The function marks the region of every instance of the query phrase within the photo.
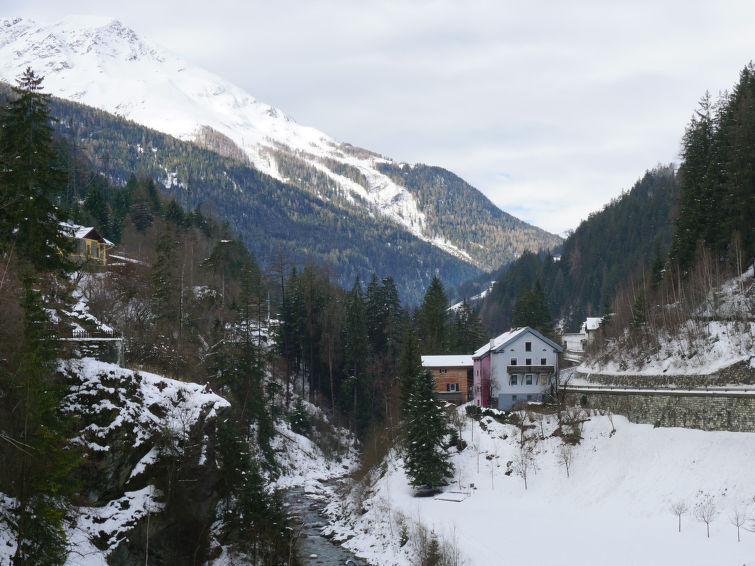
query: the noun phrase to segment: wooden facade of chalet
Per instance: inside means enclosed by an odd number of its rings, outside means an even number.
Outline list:
[[[115,246],[113,243],[101,236],[95,228],[69,224],[61,224],[61,229],[66,235],[74,240],[74,250],[70,257],[84,261],[92,261],[106,267],[108,250]]]
[[[431,371],[435,381],[435,390],[440,399],[449,402],[459,404],[468,402],[472,399],[473,361],[471,355],[430,355],[421,357],[422,367]]]

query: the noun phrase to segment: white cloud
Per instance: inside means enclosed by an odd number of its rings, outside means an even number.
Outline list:
[[[627,188],[655,163],[676,160],[684,128],[703,92],[731,87],[755,51],[755,4],[749,0],[649,2],[640,0],[611,2],[593,0],[520,2],[495,0],[460,2],[450,0],[376,1],[253,1],[242,4],[229,0],[190,5],[183,2],[97,1],[36,2],[7,0],[6,11],[50,21],[68,13],[93,13],[113,16],[184,57],[239,84],[258,99],[278,107],[301,123],[311,125],[334,137],[404,161],[420,161],[450,169],[483,191],[494,203],[556,233],[565,230]]]

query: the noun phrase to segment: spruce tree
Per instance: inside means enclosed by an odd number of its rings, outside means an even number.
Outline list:
[[[546,336],[552,339],[555,334],[552,318],[546,297],[539,280],[538,280],[532,288],[522,291],[516,300],[512,318],[512,327],[519,327],[529,326]]]
[[[46,303],[34,288],[40,282],[27,276],[23,282],[21,306],[24,313],[23,338],[19,349],[10,361],[11,373],[0,378],[0,411],[11,416],[12,420],[4,426],[4,437],[10,442],[0,444],[0,455],[3,461],[3,469],[0,475],[0,490],[15,499],[15,505],[6,516],[0,518],[15,535],[16,548],[13,558],[13,565],[56,565],[64,563],[67,551],[63,520],[65,512],[66,498],[74,488],[70,475],[76,460],[75,452],[66,448],[68,423],[59,409],[66,389],[56,371],[57,348],[55,336],[52,332]]]
[[[53,144],[48,94],[41,93],[43,78],[27,68],[13,88],[14,97],[0,115],[0,247],[9,253],[15,252],[25,263],[40,271],[51,272],[63,272],[71,267],[67,254],[71,247],[70,239],[61,232],[59,224],[64,218],[59,206],[66,189],[66,174],[58,165],[58,157]]]
[[[430,371],[421,371],[414,378],[408,402],[405,426],[404,453],[404,465],[411,485],[416,488],[424,488],[437,492],[438,486],[446,484],[447,479],[452,477],[453,469],[444,446],[444,439],[447,433],[447,425],[444,412],[435,394],[435,381]]]
[[[456,311],[452,328],[450,340],[451,342],[451,351],[456,354],[469,354],[473,352],[484,344],[487,338],[487,334],[484,329],[479,315],[473,311],[465,299]]]
[[[346,405],[346,412],[350,414],[354,420],[355,430],[363,433],[370,419],[370,409],[368,369],[367,363],[369,350],[366,305],[360,281],[357,277],[351,291],[346,296],[346,316],[344,328],[344,363],[346,374],[344,385],[345,393],[343,400]]]
[[[406,416],[408,409],[410,396],[416,376],[422,371],[419,344],[413,329],[410,325],[406,331],[403,341],[402,348],[398,364],[399,386],[402,415]]]
[[[448,345],[448,323],[449,319],[448,308],[448,299],[442,284],[436,275],[432,280],[427,290],[422,304],[420,308],[420,316],[422,335],[422,344],[423,354],[442,354],[447,353]]]
[[[708,200],[705,195],[705,188],[714,134],[714,125],[710,110],[710,95],[706,93],[686,130],[682,142],[682,153],[683,161],[679,168],[679,176],[681,180],[681,191],[679,196],[674,235],[671,248],[671,256],[682,269],[688,268],[691,264],[696,246],[703,236],[700,228],[705,225],[705,216]]]

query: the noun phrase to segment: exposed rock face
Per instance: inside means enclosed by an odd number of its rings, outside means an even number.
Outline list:
[[[151,556],[172,560],[177,556],[188,556],[203,552],[209,527],[213,520],[218,501],[218,472],[215,460],[215,420],[229,406],[228,402],[197,384],[185,383],[148,373],[142,373],[86,358],[64,362],[60,367],[71,383],[64,410],[74,419],[79,433],[73,442],[82,448],[83,455],[79,475],[83,508],[78,527],[86,532],[90,541],[107,555],[109,563],[116,565],[143,564],[148,538]]]

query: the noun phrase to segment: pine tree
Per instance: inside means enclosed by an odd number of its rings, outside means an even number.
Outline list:
[[[698,241],[702,238],[701,227],[705,225],[705,215],[709,205],[705,193],[705,188],[714,135],[714,125],[711,115],[711,105],[710,96],[707,92],[699,104],[699,108],[695,113],[684,135],[682,142],[682,153],[683,161],[678,171],[681,181],[681,190],[679,198],[674,237],[672,241],[671,256],[683,270],[691,264]]]
[[[552,318],[546,297],[539,280],[537,280],[532,288],[525,290],[517,297],[512,318],[512,327],[521,327],[528,326],[536,330],[549,338],[553,338],[555,334]]]
[[[402,415],[406,416],[408,411],[410,395],[416,376],[422,371],[420,350],[418,341],[414,332],[410,325],[405,333],[398,365],[399,385]]]
[[[442,284],[436,275],[432,280],[426,292],[420,311],[422,346],[424,354],[440,354],[447,353],[448,345],[448,323],[449,319],[448,308],[448,300]]]
[[[347,294],[346,303],[346,318],[344,328],[344,364],[347,377],[344,383],[345,388],[344,403],[349,403],[347,410],[354,420],[355,430],[364,431],[370,419],[370,406],[368,382],[367,363],[369,351],[366,306],[361,284],[357,276],[351,291]]]
[[[487,334],[484,329],[479,315],[471,309],[465,299],[456,311],[452,327],[451,338],[451,352],[458,354],[468,354],[473,352],[485,343],[487,338]]]
[[[18,86],[13,88],[14,96],[8,107],[4,109],[0,119],[0,248],[15,254],[36,269],[48,272],[64,272],[72,267],[66,255],[71,249],[70,240],[60,231],[59,222],[65,218],[58,206],[66,190],[66,174],[57,164],[58,157],[53,144],[48,95],[41,92],[43,79],[28,67],[18,81]]]
[[[434,491],[451,477],[453,469],[444,446],[444,440],[447,433],[447,425],[444,412],[435,394],[435,381],[430,371],[420,371],[414,378],[408,402],[405,426],[404,453],[404,465],[412,486],[416,488],[425,488]]]
[[[28,277],[23,281],[22,307],[24,312],[24,334],[21,346],[11,361],[12,374],[3,376],[0,387],[4,394],[0,400],[0,410],[13,417],[4,432],[6,439],[13,439],[8,443],[0,444],[0,455],[3,460],[3,469],[0,475],[0,490],[15,499],[16,505],[6,517],[0,517],[0,523],[6,522],[16,539],[16,550],[13,557],[13,565],[56,565],[64,563],[67,551],[63,521],[67,497],[75,486],[70,477],[76,458],[75,453],[66,447],[67,422],[59,410],[66,389],[56,371],[57,350],[55,337],[50,328],[49,314],[39,292],[32,287],[40,283]]]

